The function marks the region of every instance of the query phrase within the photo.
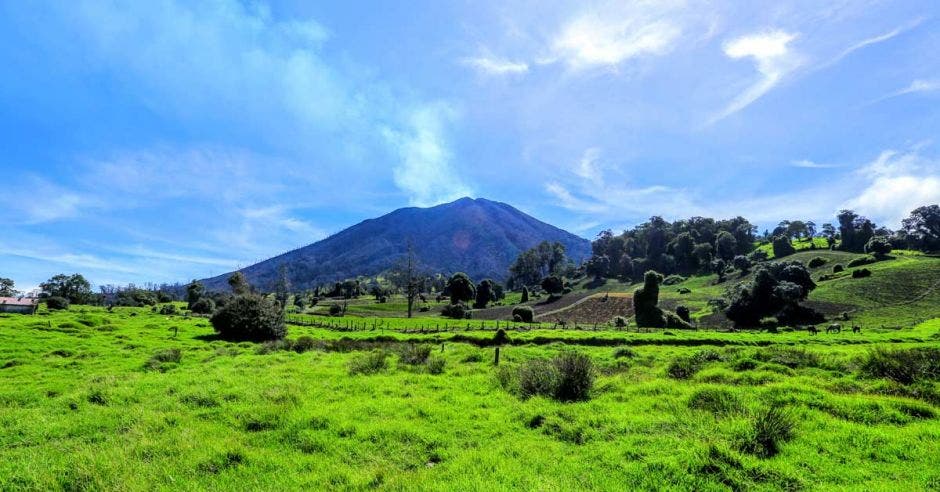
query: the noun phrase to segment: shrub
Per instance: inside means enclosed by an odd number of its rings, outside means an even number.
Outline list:
[[[690,379],[701,368],[700,364],[691,357],[678,357],[680,358],[673,359],[667,367],[667,375],[674,379]]]
[[[158,370],[162,372],[168,369],[167,364],[176,364],[181,362],[182,353],[180,349],[176,348],[172,349],[167,349],[156,352],[145,364],[145,368],[152,370]]]
[[[500,376],[501,385],[508,388],[514,380],[518,383],[518,390],[522,398],[528,398],[536,395],[554,398],[559,401],[566,402],[587,400],[594,383],[595,373],[593,362],[589,356],[576,352],[564,352],[551,360],[537,359],[531,360],[520,366],[515,380],[509,374]]]
[[[457,303],[445,305],[442,311],[442,315],[455,319],[470,319],[472,315],[470,310],[466,304],[462,302],[457,302]]]
[[[832,269],[833,273],[839,273],[844,271],[845,267],[841,264],[835,264]]]
[[[691,326],[673,313],[666,312],[658,307],[659,288],[664,276],[651,270],[644,273],[644,285],[636,290],[633,299],[634,313],[638,327],[691,328]]]
[[[314,349],[317,345],[317,341],[313,338],[309,336],[301,336],[295,341],[293,343],[291,348],[298,353],[303,353]]]
[[[523,286],[521,296],[521,303],[524,303],[529,301],[529,290],[527,286]]]
[[[693,393],[687,405],[692,409],[705,410],[717,415],[728,414],[740,410],[742,406],[741,402],[735,394],[724,388],[718,388],[706,387],[697,390]]]
[[[426,365],[427,369],[430,374],[438,375],[443,373],[446,365],[446,360],[442,358],[438,357],[432,357],[427,360]]]
[[[865,268],[860,268],[862,269],[857,269],[852,271],[852,278],[861,278],[870,277],[872,273],[869,269]]]
[[[284,312],[277,303],[265,298],[248,294],[237,296],[212,316],[211,322],[216,332],[224,339],[234,341],[262,341],[282,338],[286,335],[287,331],[284,321]]]
[[[663,285],[674,285],[685,281],[687,278],[680,275],[674,274],[666,277],[662,282]]]
[[[579,401],[588,399],[594,383],[595,373],[592,359],[588,355],[576,352],[564,352],[555,358],[554,363],[559,374],[558,386],[555,392],[555,399],[562,401]]]
[[[877,258],[870,256],[864,256],[853,259],[847,265],[848,268],[852,268],[860,266],[866,265],[877,262]]]
[[[612,324],[616,327],[621,328],[628,326],[629,322],[627,318],[623,316],[617,316],[612,320]]]
[[[370,352],[356,357],[351,360],[349,366],[349,375],[369,375],[378,373],[387,370],[389,366],[387,358],[389,354],[383,350],[374,350]]]
[[[772,247],[775,258],[781,258],[790,255],[796,252],[790,240],[790,238],[784,235],[773,237]]]
[[[159,313],[162,315],[176,315],[178,312],[177,306],[173,304],[167,304],[160,307]]]
[[[686,323],[691,323],[690,312],[687,306],[676,306],[676,314],[680,319]]]
[[[819,257],[818,256],[813,258],[808,262],[808,267],[811,268],[817,268],[827,263],[827,261],[825,258]]]
[[[214,301],[210,298],[205,297],[201,298],[192,304],[191,311],[197,314],[212,314],[214,311],[216,306]]]
[[[65,310],[69,309],[70,301],[66,298],[57,296],[53,296],[46,299],[46,305],[49,310]]]
[[[880,347],[870,352],[863,361],[861,368],[862,372],[869,376],[889,379],[902,384],[911,384],[916,382],[936,380],[940,379],[940,348],[926,347],[903,349],[887,349]]]
[[[758,412],[751,417],[751,425],[742,437],[739,448],[743,451],[764,458],[772,457],[778,453],[781,444],[793,438],[795,425],[795,420],[789,411],[778,406],[770,406]]]
[[[503,328],[499,328],[494,335],[492,341],[493,345],[503,345],[509,343],[510,340],[507,333]]]
[[[534,310],[529,306],[517,306],[512,309],[512,313],[514,320],[517,315],[523,322],[529,323],[533,322],[534,316]]]
[[[343,309],[341,305],[337,303],[332,303],[329,307],[329,312],[330,316],[339,316],[343,313]]]
[[[426,344],[407,344],[400,349],[399,356],[399,362],[410,365],[418,365],[426,363],[432,350],[430,345]]]
[[[883,258],[892,251],[892,246],[888,238],[881,236],[873,236],[865,246],[864,249],[866,253],[872,254],[877,258]]]

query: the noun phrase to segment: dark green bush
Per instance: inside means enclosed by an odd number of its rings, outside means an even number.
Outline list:
[[[458,302],[451,304],[445,305],[442,311],[442,315],[454,319],[469,319],[472,317],[470,308],[463,302]]]
[[[862,256],[864,257],[859,257],[852,260],[847,264],[847,268],[852,268],[869,264],[874,263],[878,261],[875,257],[871,256]]]
[[[668,276],[662,281],[662,285],[674,285],[685,281],[687,278],[680,275],[674,274]]]
[[[835,264],[832,269],[833,273],[839,273],[844,271],[845,267],[841,264]]]
[[[517,315],[523,322],[529,323],[533,322],[534,318],[534,310],[529,306],[517,306],[513,308],[512,313],[514,320]]]
[[[337,303],[332,303],[329,307],[329,312],[330,316],[339,316],[343,314],[343,310],[342,306]]]
[[[861,268],[852,271],[852,278],[864,278],[869,277],[873,274],[872,273],[869,269],[865,268]]]
[[[309,336],[301,336],[295,341],[291,344],[291,348],[298,353],[303,353],[314,349],[317,345],[317,341],[313,338]]]
[[[351,360],[349,366],[349,375],[369,375],[378,373],[387,370],[389,366],[388,359],[388,352],[378,349],[356,357]]]
[[[817,268],[827,263],[827,259],[820,257],[813,257],[808,263],[808,267],[811,268]]]
[[[617,316],[613,319],[612,323],[615,327],[622,328],[627,327],[629,323],[628,319],[626,317],[622,316]]]
[[[204,297],[198,300],[192,304],[191,311],[197,314],[212,314],[214,311],[216,306],[214,301],[210,298]]]
[[[178,312],[177,306],[173,304],[166,304],[161,306],[159,312],[162,315],[176,315]]]
[[[247,294],[237,296],[214,314],[211,319],[212,325],[221,338],[232,341],[263,341],[283,338],[288,333],[284,321],[284,312],[277,303],[263,297]]]
[[[66,298],[57,296],[53,296],[46,299],[46,305],[49,310],[65,310],[69,309],[70,301]]]

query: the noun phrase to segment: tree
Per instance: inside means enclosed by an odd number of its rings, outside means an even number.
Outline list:
[[[0,277],[0,297],[12,297],[16,296],[17,292],[15,289],[14,281],[8,278],[4,278]]]
[[[245,295],[251,293],[251,287],[245,275],[240,271],[236,271],[228,278],[228,283],[235,295]]]
[[[726,262],[722,259],[718,258],[713,261],[711,265],[712,271],[717,274],[718,278],[718,283],[725,282],[725,272],[727,267]]]
[[[662,310],[658,306],[659,287],[664,277],[657,272],[651,270],[644,273],[644,285],[635,291],[633,299],[634,313],[638,327],[659,327],[682,328],[691,328],[691,326],[674,313]]]
[[[62,297],[68,299],[71,304],[82,304],[90,302],[92,298],[91,284],[81,275],[76,273],[71,275],[57,274],[39,286],[44,297]]]
[[[496,300],[496,296],[493,281],[489,279],[485,279],[478,284],[476,288],[476,294],[475,301],[473,305],[474,308],[482,309],[486,307],[488,303]]]
[[[407,245],[406,253],[397,263],[390,273],[390,281],[394,286],[402,291],[406,298],[407,304],[407,317],[411,318],[413,314],[413,308],[415,301],[421,293],[424,275],[420,271],[419,263],[412,243],[410,240]]]
[[[699,243],[694,246],[693,253],[697,263],[703,270],[707,268],[711,261],[714,248],[708,243]]]
[[[739,270],[743,274],[747,274],[749,271],[752,265],[751,261],[744,255],[736,255],[733,260],[733,264],[734,268]]]
[[[733,235],[726,231],[721,231],[716,238],[716,246],[715,244],[716,255],[721,259],[727,261],[731,261],[734,257],[737,250],[737,242]]]
[[[830,223],[824,223],[822,227],[822,235],[828,238],[830,237],[834,238],[836,234],[836,230],[834,226]]]
[[[189,306],[190,310],[194,313],[199,314],[211,314],[215,309],[215,302],[211,298],[207,297],[201,297]]]
[[[541,283],[541,287],[548,293],[552,296],[554,296],[562,294],[564,290],[564,280],[558,276],[552,275],[543,279]]]
[[[812,238],[816,236],[817,232],[817,224],[813,221],[807,221],[805,224],[805,229],[808,237]]]
[[[278,278],[275,284],[275,295],[276,299],[284,309],[287,307],[287,302],[290,296],[291,286],[286,264],[281,264],[278,268]]]
[[[475,298],[475,287],[468,275],[462,272],[459,272],[452,275],[448,281],[446,286],[445,291],[450,297],[451,304],[456,304],[459,302],[469,302]]]
[[[288,334],[284,321],[284,311],[281,306],[265,297],[249,294],[243,294],[237,296],[214,314],[210,320],[215,330],[223,339],[231,341],[264,341],[284,338]]]
[[[205,293],[205,288],[203,284],[194,279],[187,287],[187,305],[190,310],[192,310],[195,303],[199,301],[203,297]]]
[[[891,252],[892,248],[891,244],[885,236],[873,236],[867,243],[865,247],[865,252],[873,255],[878,258],[883,258]]]
[[[801,262],[792,262],[777,262],[766,265],[762,264],[757,267],[753,279],[749,282],[738,285],[732,293],[729,306],[726,310],[726,316],[738,326],[751,327],[759,326],[761,318],[775,316],[784,324],[813,323],[822,321],[822,316],[813,310],[799,305],[816,286],[812,280],[808,269]]]
[[[909,217],[902,220],[902,227],[909,239],[910,247],[923,251],[936,251],[940,250],[940,205],[937,204],[919,207],[911,212]]]
[[[521,296],[521,303],[524,303],[529,301],[529,292],[528,287],[524,286],[523,285]]]
[[[785,235],[780,235],[773,238],[772,246],[775,258],[781,258],[790,255],[796,252],[795,248],[793,246],[789,237]]]
[[[603,278],[608,276],[610,272],[610,267],[611,263],[609,258],[605,255],[593,256],[585,263],[585,272],[597,279]]]

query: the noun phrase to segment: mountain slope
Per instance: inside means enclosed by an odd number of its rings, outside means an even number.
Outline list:
[[[568,257],[578,262],[590,257],[590,241],[538,220],[506,204],[483,199],[462,198],[454,202],[427,208],[402,208],[381,217],[364,221],[323,240],[250,266],[241,270],[252,284],[262,290],[272,290],[280,268],[284,264],[293,288],[297,290],[348,278],[376,275],[387,270],[406,253],[408,241],[412,242],[422,267],[430,272],[453,273],[462,270],[478,281],[488,277],[501,281],[507,276],[509,266],[521,252],[544,240],[560,242],[566,246]],[[230,273],[202,281],[210,290],[227,289],[226,280]]]

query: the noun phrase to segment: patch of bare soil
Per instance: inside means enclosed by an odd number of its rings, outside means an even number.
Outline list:
[[[536,314],[536,320],[544,322],[563,321],[570,323],[607,323],[617,316],[629,317],[633,315],[632,296],[629,294],[613,293],[609,295],[599,294],[584,298],[569,304],[569,306]]]

